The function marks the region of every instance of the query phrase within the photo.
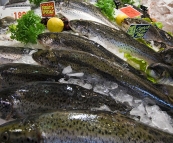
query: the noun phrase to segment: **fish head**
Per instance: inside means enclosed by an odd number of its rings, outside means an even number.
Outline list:
[[[70,22],[69,20],[69,25],[72,30],[78,33],[79,33],[79,35],[83,36],[87,36],[88,38],[90,30],[89,29],[89,21],[85,20],[71,20]]]
[[[165,63],[173,65],[173,48],[169,48],[165,49],[159,52],[160,55],[162,59]]]
[[[56,57],[54,53],[50,50],[38,50],[38,51],[32,54],[32,58],[38,63],[45,66],[51,67],[55,67],[56,63],[55,65],[56,59]]]
[[[11,121],[4,124],[0,125],[0,143],[18,143],[35,142],[39,142],[40,140],[39,136],[41,135],[37,132],[36,125],[34,123],[26,121],[20,120],[13,120],[15,121]]]
[[[148,72],[150,76],[151,76],[158,80],[161,79],[169,78],[170,75],[168,70],[167,69],[164,65],[165,64],[159,63],[154,63],[150,65],[149,65],[147,69]]]
[[[163,30],[159,29],[158,28],[159,32],[159,33],[163,40],[163,42],[166,42],[164,43],[171,47],[173,47],[173,36],[170,35],[170,34]]]
[[[37,38],[38,42],[46,48],[49,49],[57,47],[60,45],[60,39],[58,35],[52,32],[46,32],[48,33],[43,33],[39,34]]]

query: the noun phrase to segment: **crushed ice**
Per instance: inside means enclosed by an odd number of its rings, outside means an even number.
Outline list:
[[[110,96],[115,100],[123,103],[127,103],[134,108],[130,111],[130,116],[131,114],[134,118],[134,119],[139,121],[143,123],[168,132],[173,133],[173,120],[167,113],[163,111],[156,105],[151,106],[144,104],[144,102],[142,100],[135,98],[130,95],[126,93],[126,90],[120,88],[117,83],[109,81],[104,81],[98,84],[92,83],[92,80],[90,80],[90,83],[86,83],[82,78],[78,78],[76,79],[72,77],[67,80],[66,80],[63,78],[58,81],[64,83],[69,83],[78,85],[83,87],[87,89],[93,89],[93,91],[104,95],[106,96]],[[108,107],[105,105],[104,105],[99,108],[93,108],[93,110],[101,110],[110,111],[109,107]],[[69,75],[71,71],[73,74],[73,71],[70,66],[65,68],[71,69],[67,72]]]

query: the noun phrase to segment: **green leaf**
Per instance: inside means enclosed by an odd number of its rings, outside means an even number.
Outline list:
[[[145,72],[147,68],[148,65],[147,62],[142,59],[137,58],[132,56],[128,53],[125,53],[124,56],[128,61],[128,63],[130,63],[133,67],[137,67],[138,65],[139,70],[144,71]],[[135,64],[132,64],[133,63]]]
[[[11,25],[10,24],[9,29],[11,33],[11,37],[9,38],[14,39],[16,39],[14,40],[20,41],[20,42],[25,44],[30,43],[36,44],[37,42],[37,36],[42,33],[45,29],[46,27],[42,24],[41,23],[41,17],[40,17],[34,13],[35,12],[31,10],[29,11],[19,19],[17,21],[17,25],[13,26],[15,25]]]
[[[94,5],[99,8],[100,8],[103,14],[107,16],[110,20],[114,20],[114,11],[115,5],[113,1],[114,0],[101,0],[97,1],[98,2]]]
[[[156,26],[160,29],[164,28],[163,27],[163,24],[160,22],[153,22],[152,24]]]

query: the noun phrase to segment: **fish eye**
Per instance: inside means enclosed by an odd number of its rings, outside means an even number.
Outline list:
[[[9,133],[7,132],[5,132],[1,134],[1,140],[5,142],[9,140]]]

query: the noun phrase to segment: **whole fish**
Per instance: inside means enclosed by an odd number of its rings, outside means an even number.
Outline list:
[[[18,60],[22,58],[22,56],[27,55],[28,55],[32,52],[37,51],[32,49],[22,47],[18,47],[4,46],[0,46],[0,59],[3,59],[1,60],[0,60],[0,64],[4,64],[13,62],[14,61]]]
[[[92,4],[88,2],[86,2],[79,0],[73,0],[71,1],[64,1],[57,5],[56,4],[57,13],[61,13],[64,16],[69,20],[80,19],[90,20],[98,22],[109,26],[116,29],[120,29],[116,25],[108,20],[102,13],[99,8],[98,8]]]
[[[138,98],[149,98],[161,107],[163,107],[168,108],[172,110],[173,108],[173,103],[172,105],[173,100],[166,95],[161,92],[156,88],[152,84],[128,71],[123,69],[122,67],[117,64],[113,64],[109,61],[105,59],[89,53],[80,51],[72,50],[44,50],[40,50],[40,51],[33,54],[33,59],[35,60],[39,63],[48,66],[57,66],[61,68],[61,65],[66,66],[70,65],[74,70],[78,71],[82,71],[87,70],[90,72],[94,73],[98,73],[109,80],[115,81],[117,83],[121,86],[126,87],[127,89],[127,93]]]
[[[122,52],[128,54],[129,54],[134,57],[141,59],[147,62],[149,66],[152,63],[158,62],[162,62],[162,60],[160,57],[160,55],[153,50],[147,47],[146,45],[142,44],[134,39],[132,37],[122,30],[118,30],[114,29],[102,24],[96,22],[84,20],[73,20],[69,22],[69,24],[72,29],[73,30],[78,33],[85,36],[90,37],[89,39],[94,39],[96,38],[98,43],[102,45],[108,50],[119,56],[119,53]]]
[[[96,55],[117,63],[126,69],[136,74],[137,75],[141,76],[142,74],[141,72],[137,70],[126,62],[111,52],[109,51],[99,44],[91,40],[89,40],[86,38],[78,36],[73,34],[67,33],[56,33],[48,32],[46,33],[42,33],[38,35],[38,41],[45,47],[51,49],[71,49],[83,51]]]
[[[165,82],[165,84],[169,84],[172,83],[173,79],[173,67],[171,66],[160,63],[156,63],[154,64],[150,64],[152,65],[148,66],[147,71],[148,69],[148,74],[153,77],[160,82],[164,84]]]
[[[0,139],[1,143],[24,143],[28,142],[41,143],[86,143],[172,143],[173,139],[173,135],[140,123],[132,119],[126,117],[120,114],[115,113],[111,114],[108,112],[100,112],[96,111],[74,110],[73,111],[67,110],[69,111],[59,111],[40,114],[23,119],[11,121],[0,126]]]
[[[160,55],[164,60],[165,62],[171,65],[173,65],[173,48],[167,48],[163,50],[162,49],[159,53]]]
[[[168,34],[164,31],[151,24],[144,20],[140,18],[125,18],[122,23],[122,30],[123,28],[126,32],[127,31],[131,24],[149,24],[150,26],[150,27],[146,33],[143,38],[147,40],[155,41],[160,42],[162,42],[166,44],[167,45],[172,47],[173,45],[173,37]]]
[[[0,91],[0,111],[2,115],[2,118],[7,120],[11,117],[24,117],[28,115],[34,114],[51,110],[64,109],[62,110],[71,109],[81,109],[94,110],[101,107],[101,106],[105,106],[109,108],[107,110],[120,112],[124,114],[131,110],[132,108],[124,103],[120,103],[120,102],[114,100],[111,96],[107,96],[97,93],[96,93],[91,90],[86,89],[80,86],[75,85],[71,84],[65,84],[53,82],[32,82],[30,83],[26,83],[26,84],[6,89]]]
[[[57,70],[37,65],[24,64],[20,63],[13,63],[9,64],[6,64],[0,65],[0,89],[6,88],[10,86],[12,86],[18,84],[22,84],[26,82],[35,81],[57,81],[60,79],[61,75]]]

